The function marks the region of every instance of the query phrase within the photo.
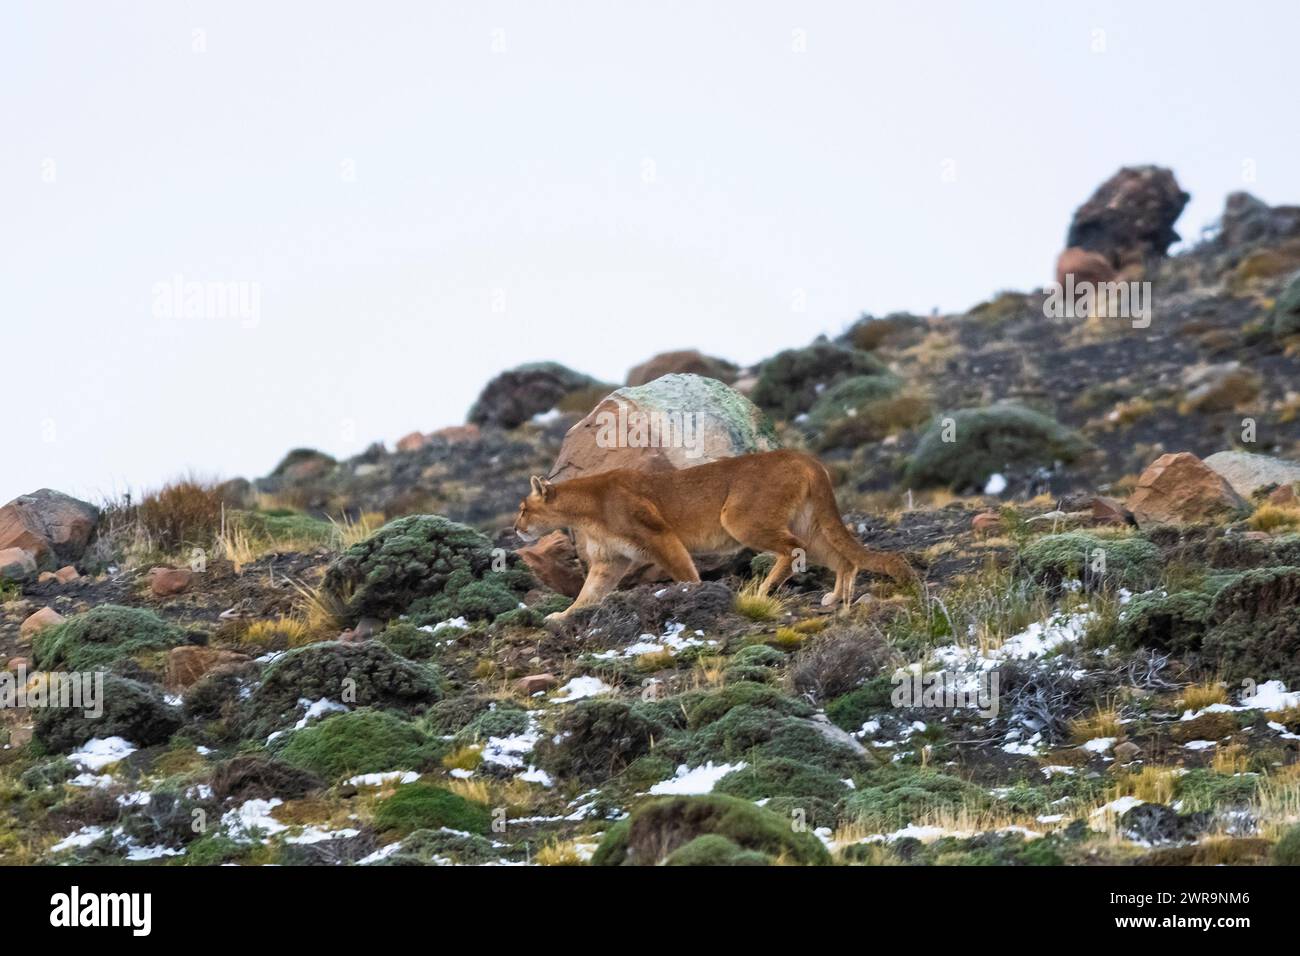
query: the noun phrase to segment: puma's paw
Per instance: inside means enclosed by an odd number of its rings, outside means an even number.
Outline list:
[[[544,627],[553,632],[562,629],[565,625],[568,619],[567,612],[554,612],[545,616],[544,621]]]
[[[839,599],[838,595],[833,590],[825,594],[821,600],[821,606],[828,607],[836,603]]]

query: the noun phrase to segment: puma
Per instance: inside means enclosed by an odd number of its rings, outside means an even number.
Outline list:
[[[916,576],[902,556],[866,549],[844,526],[825,466],[808,454],[785,450],[734,457],[679,470],[648,473],[623,468],[557,483],[533,476],[529,495],[521,502],[513,530],[526,542],[560,527],[580,531],[590,569],[578,596],[568,610],[549,616],[548,620],[562,620],[577,609],[599,603],[635,563],[654,561],[677,581],[696,582],[700,579],[691,554],[721,553],[747,547],[776,555],[776,562],[758,589],[764,594],[788,580],[799,556],[836,571],[835,589],[824,596],[823,604],[852,603],[856,573],[865,569],[905,582]]]

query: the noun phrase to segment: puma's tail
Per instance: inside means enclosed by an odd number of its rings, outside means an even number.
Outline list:
[[[897,554],[872,550],[865,547],[845,526],[835,499],[829,476],[824,469],[820,468],[814,482],[814,502],[819,519],[818,524],[827,541],[854,570],[866,570],[874,573],[888,575],[900,584],[910,584],[919,580],[917,573],[903,556]]]

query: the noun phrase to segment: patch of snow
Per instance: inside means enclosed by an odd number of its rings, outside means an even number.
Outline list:
[[[1187,742],[1183,745],[1185,749],[1196,751],[1205,750],[1216,746],[1216,742],[1207,740],[1195,740]]]
[[[994,473],[988,479],[984,487],[983,494],[994,496],[1000,495],[1005,491],[1008,485],[1007,479],[999,473]]]
[[[534,767],[530,765],[528,770],[523,773],[516,775],[516,779],[526,782],[541,784],[544,787],[549,788],[554,785],[553,781],[550,775],[543,770]]]
[[[79,751],[68,755],[68,759],[86,770],[97,770],[123,759],[133,753],[137,748],[119,735],[106,738],[91,738]]]
[[[648,792],[657,795],[665,794],[678,795],[697,795],[710,793],[719,780],[731,772],[745,768],[747,764],[743,762],[715,765],[710,761],[700,767],[690,768],[684,764],[678,766],[674,777],[653,785]]]
[[[614,689],[595,676],[575,677],[558,690],[565,696],[554,697],[553,701],[561,703],[574,701],[612,692]]]
[[[347,712],[349,708],[344,704],[323,697],[313,702],[304,698],[299,700],[299,705],[306,706],[306,710],[303,717],[293,726],[296,731],[305,728],[309,721],[320,718],[329,713]]]
[[[421,775],[414,771],[392,771],[388,772],[360,774],[347,779],[344,783],[358,787],[363,786],[376,787],[391,783],[411,783],[419,779]]]
[[[1241,700],[1242,707],[1270,711],[1280,711],[1300,707],[1300,691],[1287,692],[1286,685],[1278,680],[1272,680],[1256,686],[1256,694]]]
[[[537,726],[536,716],[529,712],[527,728],[522,732],[508,737],[489,737],[481,751],[482,762],[514,769],[524,769],[523,757],[532,751],[541,738],[541,733]]]
[[[1115,743],[1118,738],[1110,737],[1097,737],[1089,740],[1081,745],[1083,749],[1096,754],[1103,754],[1109,751]]]
[[[113,784],[114,779],[110,774],[97,775],[86,772],[84,772],[75,776],[66,782],[70,785],[79,787],[98,788],[105,788]]]
[[[270,815],[272,809],[284,803],[280,798],[274,797],[269,799],[253,799],[246,801],[238,807],[226,812],[221,819],[221,823],[225,828],[230,839],[240,842],[253,842],[255,830],[267,836],[286,830],[286,826]]]
[[[338,830],[330,830],[315,826],[305,826],[300,833],[292,836],[286,837],[284,842],[291,844],[313,844],[329,840],[350,838],[359,835],[359,829],[345,828]]]
[[[873,719],[864,722],[860,729],[855,734],[860,737],[873,736],[881,730],[881,725],[879,720]]]
[[[1119,816],[1136,807],[1143,805],[1146,801],[1131,795],[1117,798],[1092,811],[1091,817],[1100,817],[1109,812]]]
[[[384,846],[357,861],[358,865],[369,865],[383,860],[397,852],[402,846],[401,840]]]
[[[144,861],[157,859],[165,857],[181,855],[186,851],[165,846],[131,847],[126,856],[127,861]]]
[[[89,825],[82,827],[77,831],[57,843],[50,848],[50,852],[59,852],[69,849],[86,847],[96,842],[109,832],[106,827]]]

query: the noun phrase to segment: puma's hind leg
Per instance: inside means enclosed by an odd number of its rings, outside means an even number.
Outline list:
[[[772,590],[780,587],[791,575],[793,571],[793,557],[786,555],[778,555],[772,568],[758,588],[758,594],[765,596]]]
[[[829,607],[839,602],[846,608],[851,605],[853,599],[857,569],[851,566],[841,566],[836,569],[836,581],[833,589],[824,595],[821,602],[823,606]]]
[[[777,561],[759,588],[759,593],[765,595],[772,589],[778,587],[788,579],[792,573],[796,556],[802,554],[807,555],[803,541],[787,528],[770,528],[756,527],[737,520],[724,511],[722,521],[724,530],[743,546],[775,555]]]

